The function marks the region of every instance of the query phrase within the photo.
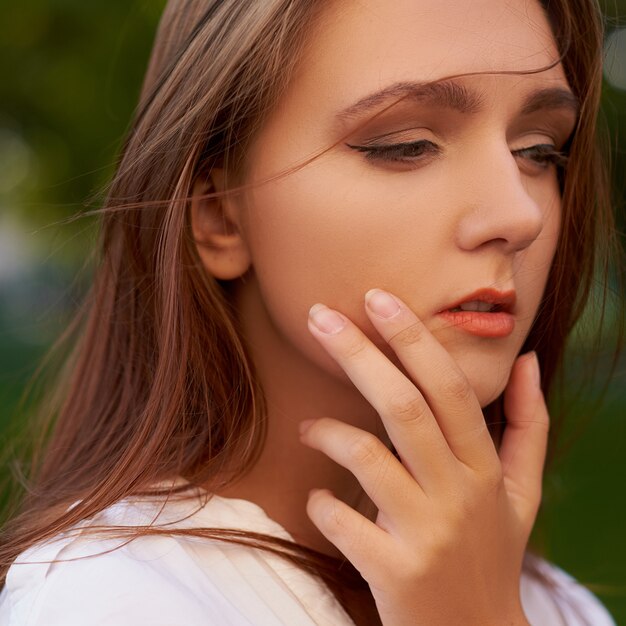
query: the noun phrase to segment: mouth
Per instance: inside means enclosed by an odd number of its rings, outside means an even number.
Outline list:
[[[480,289],[464,297],[439,311],[438,315],[443,317],[455,327],[474,335],[482,337],[505,337],[511,334],[515,327],[514,311],[516,299],[515,290],[501,291],[493,289]]]

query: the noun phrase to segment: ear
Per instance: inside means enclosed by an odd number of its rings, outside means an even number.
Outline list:
[[[214,198],[202,198],[206,194],[225,191],[225,171],[217,168],[212,170],[208,176],[199,176],[194,183],[192,191],[191,210],[191,228],[200,258],[206,270],[216,278],[226,280],[234,279],[246,272],[252,262],[247,245],[241,234],[239,224],[239,208],[231,195],[221,196]]]

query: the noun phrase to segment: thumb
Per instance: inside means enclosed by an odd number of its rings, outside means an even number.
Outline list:
[[[540,372],[536,353],[532,352],[519,357],[514,364],[504,395],[504,407],[507,423],[499,452],[505,484],[512,503],[520,519],[529,524],[528,531],[532,529],[541,500],[542,481],[547,447],[550,419],[540,385]]]

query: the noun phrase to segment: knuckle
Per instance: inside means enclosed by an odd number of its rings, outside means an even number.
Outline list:
[[[487,423],[483,422],[483,423],[465,430],[459,432],[450,437],[450,443],[456,446],[465,446],[473,444],[475,441],[479,441],[488,431]]]
[[[368,345],[366,341],[361,337],[353,339],[343,350],[343,355],[345,358],[354,360],[355,359],[360,358],[366,355]]]
[[[540,395],[533,400],[528,400],[524,406],[523,417],[524,422],[527,420],[532,422],[532,426],[540,430],[545,434],[549,434],[551,423],[549,412],[544,399],[542,395]]]
[[[441,557],[456,549],[457,545],[462,539],[460,531],[462,522],[465,518],[457,513],[457,516],[455,520],[456,524],[442,524],[434,536],[432,547],[432,551],[435,556],[436,562],[439,562]]]
[[[480,499],[470,490],[464,489],[464,490],[453,493],[444,507],[444,518],[446,521],[445,527],[442,527],[436,537],[436,545],[440,545],[451,542],[453,532],[462,532],[463,528],[481,506]]]
[[[413,392],[406,392],[392,396],[388,403],[388,408],[391,415],[396,419],[403,421],[407,421],[420,423],[426,419],[428,414],[426,404],[422,397]]]
[[[455,511],[451,516],[451,526],[456,532],[456,536],[461,537],[467,534],[467,529],[475,524],[476,519],[484,515],[486,510],[490,510],[491,506],[486,497],[482,494],[474,494],[474,496],[469,496],[462,498],[458,501]]]
[[[499,489],[503,483],[504,477],[502,466],[499,464],[495,464],[491,469],[487,471],[484,478],[484,482],[485,486],[490,493]]]
[[[422,581],[427,580],[431,571],[428,558],[423,555],[419,558],[410,560],[403,559],[396,561],[401,565],[394,570],[394,575],[398,580],[398,588],[401,589],[411,588]]]
[[[449,491],[446,498],[446,503],[444,507],[444,517],[451,528],[462,534],[464,529],[477,515],[481,515],[497,501],[499,493],[504,487],[502,469],[487,470],[461,481],[459,485]]]
[[[374,463],[379,459],[382,445],[380,441],[371,433],[364,432],[356,435],[347,443],[347,455],[352,462],[359,465],[369,465]]]
[[[424,552],[422,566],[427,571],[431,571],[440,566],[441,562],[446,562],[451,555],[456,551],[461,540],[461,536],[459,528],[460,524],[454,519],[447,518],[445,524],[440,524],[438,528],[432,532],[427,542],[427,548]]]
[[[474,500],[481,504],[487,499],[492,498],[503,487],[504,475],[502,467],[498,464],[494,464],[482,470],[475,480],[472,488],[468,489],[468,493],[474,494]]]
[[[442,384],[443,388],[443,392],[446,396],[455,400],[461,403],[466,403],[470,401],[473,391],[464,375],[456,372],[451,376],[444,376]]]
[[[396,347],[406,347],[418,343],[424,335],[424,327],[422,323],[418,321],[399,331],[389,339],[388,343],[389,343]]]
[[[325,504],[320,512],[320,520],[323,527],[333,534],[341,533],[346,527],[348,523],[347,516],[344,509],[335,498]]]
[[[550,418],[548,413],[545,409],[541,411],[539,417],[535,420],[537,428],[542,432],[542,434],[548,435],[550,433],[551,423]]]
[[[347,533],[344,539],[346,543],[346,552],[350,553],[365,552],[363,551],[371,552],[371,548],[368,544],[368,539],[365,526],[368,521],[362,518],[352,525],[349,533]]]

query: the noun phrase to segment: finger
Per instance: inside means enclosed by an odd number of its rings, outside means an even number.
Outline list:
[[[549,416],[541,389],[539,367],[535,352],[518,358],[514,365],[504,396],[504,406],[507,422],[499,452],[506,488],[521,519],[533,525],[541,499],[542,481],[548,440],[549,424]]]
[[[370,584],[377,579],[385,579],[385,572],[381,570],[381,564],[389,562],[389,556],[394,548],[392,539],[385,531],[333,495],[328,489],[311,490],[306,508],[307,514],[313,523],[328,540],[339,549]]]
[[[436,489],[441,482],[452,480],[457,462],[423,396],[414,384],[345,316],[322,305],[314,305],[309,318],[309,329],[346,373],[361,393],[379,414],[391,441],[405,466],[426,492]],[[327,328],[331,316],[337,316],[344,324],[341,330],[331,333],[324,333],[320,328]],[[321,327],[316,326],[315,318]]]
[[[415,511],[424,509],[424,493],[420,486],[384,444],[373,434],[335,419],[321,418],[309,424],[301,433],[301,441],[309,446],[322,452],[354,475],[377,508],[383,512],[394,528],[415,528]]]
[[[448,352],[434,337],[413,311],[397,297],[382,290],[374,289],[366,294],[366,311],[375,328],[393,349],[409,375],[421,391],[434,415],[454,455],[465,464],[476,469],[484,469],[499,466],[497,453],[490,435],[478,400],[467,378]]]

